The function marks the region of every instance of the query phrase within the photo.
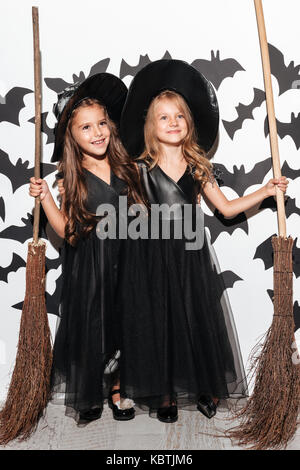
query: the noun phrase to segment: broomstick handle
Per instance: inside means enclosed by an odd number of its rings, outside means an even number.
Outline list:
[[[265,87],[267,108],[269,127],[271,151],[273,166],[273,173],[275,178],[279,178],[281,175],[281,169],[278,145],[277,128],[275,116],[274,103],[271,78],[271,73],[269,53],[264,18],[263,9],[261,0],[254,0],[257,20],[258,29],[260,44],[262,60],[264,80]],[[286,221],[284,201],[284,194],[276,187],[276,193],[277,211],[279,236],[286,238]]]
[[[39,24],[38,7],[32,7],[33,36],[34,52],[34,82],[35,104],[35,157],[34,178],[40,178],[41,145],[41,62],[40,57],[39,34]],[[33,234],[33,243],[38,243],[40,212],[40,198],[36,196],[35,200]]]

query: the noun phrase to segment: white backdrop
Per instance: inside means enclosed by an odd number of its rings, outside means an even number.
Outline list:
[[[39,7],[43,79],[61,79],[43,81],[43,110],[45,117],[43,140],[43,162],[49,163],[53,147],[51,130],[46,134],[46,127],[53,128],[55,123],[52,107],[56,99],[56,91],[61,91],[63,86],[88,76],[93,66],[106,59],[100,66],[119,76],[126,70],[127,76],[120,76],[128,86],[142,55],[148,55],[150,61],[162,58],[168,52],[174,58],[192,63],[196,60],[202,60],[201,66],[212,70],[212,81],[217,90],[221,118],[219,144],[213,160],[225,166],[223,192],[229,197],[237,197],[256,189],[270,178],[273,173],[267,167],[267,160],[270,155],[269,139],[264,132],[266,113],[265,101],[258,98],[248,119],[244,117],[231,135],[223,121],[234,121],[241,112],[235,109],[240,104],[249,105],[255,97],[254,88],[264,90],[263,79],[254,5],[252,0],[203,0],[171,1],[111,0],[107,2],[92,0],[57,0],[47,1],[37,0],[34,4]],[[15,359],[21,310],[15,307],[23,300],[25,289],[25,264],[29,234],[26,228],[27,214],[32,212],[33,200],[28,194],[27,177],[21,181],[27,167],[32,168],[34,159],[34,125],[30,121],[34,115],[33,72],[31,0],[11,0],[0,4],[1,27],[0,32],[0,246],[0,399],[5,398]],[[248,211],[245,221],[239,220],[232,227],[218,226],[207,217],[207,222],[222,271],[227,273],[229,295],[245,364],[256,341],[268,328],[272,319],[273,307],[268,291],[273,288],[272,270],[268,238],[277,231],[276,213],[269,207],[262,210]],[[268,41],[273,47],[272,65],[276,71],[272,78],[277,120],[291,125],[279,141],[282,164],[286,162],[291,181],[288,193],[290,197],[287,224],[287,232],[295,238],[299,236],[300,218],[300,119],[291,124],[291,112],[297,117],[300,112],[300,30],[299,26],[300,4],[298,0],[263,0]],[[48,273],[47,278],[47,292],[50,297],[55,294],[56,284],[61,272],[56,244],[47,226],[47,233],[53,242],[47,242]],[[294,284],[295,315],[300,327],[300,278],[299,267],[295,269]],[[15,91],[11,108],[9,92],[16,87],[27,88],[28,93]],[[54,179],[54,168],[48,166],[47,179],[52,185]],[[56,315],[49,313],[51,332],[55,331]],[[294,254],[299,266],[299,240]],[[256,167],[255,174],[250,173],[260,161],[266,164],[262,167]],[[211,62],[211,51],[220,58]],[[208,208],[204,207],[207,216],[213,215]],[[249,177],[243,177],[242,164]],[[15,117],[12,110],[16,106]]]

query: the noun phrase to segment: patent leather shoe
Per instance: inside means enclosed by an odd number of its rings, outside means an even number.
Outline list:
[[[170,406],[169,406],[158,408],[157,413],[157,418],[162,422],[169,423],[173,423],[177,421],[178,419],[178,412],[177,407],[176,405],[172,405]]]
[[[120,409],[117,405],[113,403],[112,396],[120,393],[120,389],[115,389],[110,392],[110,395],[108,399],[108,404],[109,406],[112,410],[113,414],[113,418],[118,421],[125,421],[133,419],[135,416],[135,410],[133,407],[125,409]]]
[[[81,411],[79,415],[79,420],[78,424],[81,425],[87,424],[90,422],[101,418],[102,413],[103,409],[99,407],[95,408],[93,408],[85,411]]]
[[[214,402],[210,396],[203,395],[199,397],[197,404],[197,409],[205,416],[209,419],[211,419],[216,414],[217,406]]]

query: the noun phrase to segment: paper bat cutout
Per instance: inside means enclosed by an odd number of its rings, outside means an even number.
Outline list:
[[[59,257],[54,259],[50,259],[46,257],[45,270],[46,273],[51,270],[54,269],[56,270],[61,264],[61,260],[60,255]]]
[[[47,140],[46,144],[49,144],[54,143],[55,139],[54,134],[54,128],[50,128],[47,123],[46,121],[47,115],[48,117],[48,112],[46,112],[41,114],[41,131],[47,135]],[[36,124],[35,123],[35,116],[28,121],[29,122]]]
[[[60,78],[45,78],[44,80],[48,88],[58,93],[62,92],[66,88],[76,83],[81,83],[87,78],[98,73],[106,72],[110,61],[111,59],[107,58],[100,61],[91,67],[90,71],[88,76],[86,77],[84,73],[81,71],[78,76],[75,74],[73,74],[73,83],[67,82]]]
[[[56,288],[53,294],[51,295],[46,291],[45,295],[46,297],[46,306],[47,312],[55,315],[59,316],[59,308],[61,296],[62,284],[62,275],[60,275],[58,279],[56,281]]]
[[[294,82],[300,79],[300,65],[295,66],[292,60],[287,67],[284,62],[284,57],[281,51],[272,45],[268,44],[270,60],[271,70],[272,75],[278,80],[279,88],[279,95],[292,88]]]
[[[300,275],[300,247],[299,249],[296,245],[297,241],[297,237],[294,241],[293,248],[293,271],[295,275],[295,276],[297,279]]]
[[[0,103],[0,122],[5,121],[20,126],[19,117],[19,113],[24,106],[24,96],[29,93],[32,93],[32,90],[25,88],[18,87],[14,87],[5,95],[4,103]]]
[[[230,187],[241,197],[244,193],[247,188],[255,184],[261,184],[265,176],[271,168],[272,164],[271,158],[268,158],[265,160],[257,163],[254,167],[250,172],[246,173],[244,165],[243,165],[238,169],[236,165],[233,166],[233,174],[223,165],[218,163],[214,163],[215,168],[221,175],[221,181],[224,186]]]
[[[297,151],[300,147],[300,113],[299,113],[296,118],[294,113],[291,113],[291,119],[290,123],[281,122],[276,119],[277,129],[277,133],[281,139],[282,139],[287,136],[287,135],[291,137],[294,142],[297,149]],[[268,120],[266,117],[264,124],[264,131],[266,137],[269,133],[269,129]]]
[[[27,218],[22,218],[21,221],[26,224],[23,226],[12,226],[8,227],[1,232],[0,233],[0,238],[5,239],[10,239],[18,241],[21,243],[23,243],[30,238],[32,238],[33,234],[33,227],[32,220],[33,222],[33,217],[31,214],[27,213]]]
[[[132,66],[127,63],[124,59],[122,59],[120,67],[120,71],[119,75],[121,79],[122,79],[128,75],[132,76],[134,77],[137,73],[139,71],[144,67],[152,62],[147,54],[145,56],[141,55],[140,56],[138,64],[136,66]],[[163,59],[172,59],[171,55],[167,50],[166,52],[162,58]]]
[[[22,162],[22,158],[19,158],[16,164],[12,164],[10,160],[8,155],[0,149],[0,172],[10,179],[12,186],[14,192],[20,187],[25,184],[29,184],[29,180],[34,174],[34,167],[28,168],[29,161]],[[57,170],[56,165],[52,164],[45,163],[41,163],[40,169],[42,179],[48,175]]]
[[[235,59],[231,58],[220,60],[220,52],[218,49],[215,56],[213,49],[211,52],[211,60],[199,59],[194,60],[191,64],[194,67],[206,77],[210,81],[211,81],[215,88],[218,89],[223,80],[228,77],[233,77],[237,71],[246,71]]]
[[[285,161],[282,166],[281,171],[282,175],[283,175],[293,180],[299,177],[300,177],[300,169],[295,169],[290,168],[287,162],[288,161]]]
[[[298,302],[299,301],[295,301],[293,307],[293,313],[294,317],[295,327],[294,331],[297,331],[300,327],[300,306]]]
[[[233,140],[234,135],[237,130],[241,129],[243,124],[245,120],[249,119],[253,119],[253,112],[255,108],[260,107],[265,99],[265,92],[259,89],[254,88],[254,97],[251,103],[247,105],[241,103],[235,108],[237,112],[238,116],[234,121],[228,121],[222,120],[225,129],[230,138]]]
[[[293,214],[297,214],[300,215],[300,209],[296,205],[296,199],[288,198],[285,201],[285,208],[286,218]],[[259,210],[267,208],[271,209],[274,213],[277,209],[277,205],[275,200],[273,197],[269,197],[264,200],[261,204],[259,208]]]
[[[4,201],[2,197],[0,197],[0,217],[1,217],[4,222],[5,220],[5,205]]]
[[[216,210],[213,217],[205,214],[205,225],[209,228],[211,237],[211,243],[213,244],[220,234],[220,233],[225,232],[229,233],[231,235],[237,228],[244,230],[245,233],[248,234],[248,224],[247,219],[244,213],[242,213],[235,217],[231,219],[227,219]]]
[[[271,236],[258,246],[254,255],[253,259],[261,259],[263,262],[266,270],[270,269],[273,265],[273,249],[271,240],[273,236],[277,236],[274,234]]]
[[[294,321],[295,325],[294,332],[297,331],[300,326],[300,307],[298,301],[295,301],[293,305],[293,311]],[[268,289],[267,292],[273,304],[274,291],[270,289]]]
[[[27,212],[27,218],[22,218],[21,221],[26,225],[22,226],[15,226],[15,225],[8,227],[1,232],[0,233],[0,238],[4,239],[8,239],[15,240],[23,244],[26,241],[33,237],[33,215]],[[41,207],[40,218],[40,231],[39,236],[42,238],[47,239],[46,229],[47,219],[44,212]]]
[[[225,285],[225,289],[233,287],[236,281],[243,280],[242,278],[241,278],[232,271],[226,270],[228,271],[225,271],[220,274],[222,277]]]
[[[11,272],[16,272],[18,269],[22,267],[26,267],[26,262],[19,256],[15,253],[14,252],[13,257],[11,264],[7,267],[6,268],[0,267],[0,281],[8,282],[8,274]]]

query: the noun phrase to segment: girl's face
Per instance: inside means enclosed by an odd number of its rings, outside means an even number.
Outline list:
[[[156,136],[161,143],[176,146],[181,145],[188,132],[188,126],[184,115],[177,105],[176,101],[168,98],[162,98],[155,104],[154,111],[154,123]]]
[[[103,107],[102,107],[97,104],[95,104],[85,107],[86,106],[79,107],[76,111],[72,124],[71,129],[72,136],[79,146],[84,156],[99,157],[105,155],[109,142],[110,136],[110,132]]]

